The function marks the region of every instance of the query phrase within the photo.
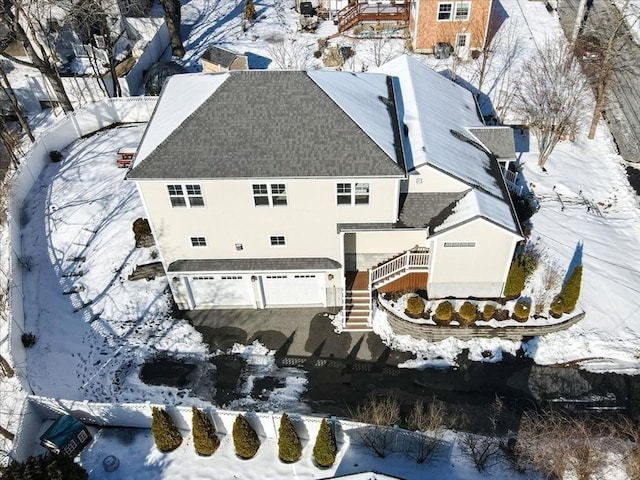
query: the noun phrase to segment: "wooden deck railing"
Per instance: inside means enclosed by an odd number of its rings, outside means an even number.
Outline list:
[[[401,271],[418,270],[424,270],[428,269],[429,257],[429,251],[408,251],[375,268],[370,270],[370,285],[373,285],[381,280]]]
[[[406,23],[409,21],[409,1],[402,4],[381,4],[383,3],[372,4],[365,2],[360,2],[349,5],[338,12],[337,19],[338,31],[343,32],[356,25],[361,22],[383,22]]]

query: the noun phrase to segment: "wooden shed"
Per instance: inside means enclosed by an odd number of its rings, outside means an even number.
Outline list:
[[[40,437],[40,441],[41,445],[56,454],[63,454],[73,459],[92,440],[92,436],[85,425],[75,418],[69,415],[61,415]]]
[[[248,70],[248,61],[247,56],[239,54],[227,49],[217,46],[210,46],[201,57],[203,72],[215,73],[233,70]]]

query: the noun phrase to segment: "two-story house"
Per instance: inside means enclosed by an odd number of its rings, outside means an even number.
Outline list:
[[[499,145],[508,129],[492,131],[480,121],[473,95],[407,55],[386,64],[377,74],[327,71],[249,71],[174,76],[166,83],[127,177],[137,183],[177,305],[184,309],[313,306],[342,307],[348,325],[365,327],[369,322],[372,291],[385,289],[424,288],[430,297],[500,297],[516,244],[522,238],[496,157],[480,138]]]
[[[455,54],[465,59],[472,50],[481,50],[487,38],[491,15],[493,0],[475,0],[453,1],[431,0],[387,0],[383,1],[367,0],[358,0],[344,4],[335,17],[339,32],[346,32],[356,27],[364,30],[367,35],[388,35],[394,24],[399,28],[406,28],[414,51],[420,53]],[[450,51],[445,47],[450,45]]]

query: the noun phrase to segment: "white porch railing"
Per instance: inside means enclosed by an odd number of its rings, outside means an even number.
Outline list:
[[[508,188],[511,192],[517,195],[522,195],[523,186],[517,184],[517,176],[518,176],[517,172],[513,172],[501,166],[500,170],[502,171],[503,177]]]
[[[428,268],[429,260],[429,252],[425,250],[419,251],[408,251],[401,255],[375,268],[370,270],[369,276],[370,280],[370,285],[373,285],[379,281],[401,271],[412,270],[425,270]]]

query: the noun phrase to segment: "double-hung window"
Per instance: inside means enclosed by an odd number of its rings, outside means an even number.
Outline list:
[[[438,6],[437,21],[449,21],[452,19],[453,7],[453,3],[449,2],[444,3],[439,3]]]
[[[196,184],[188,184],[184,185],[178,184],[173,184],[171,185],[167,185],[168,194],[172,207],[205,207],[201,186]]]
[[[254,203],[255,206],[287,206],[287,198],[286,185],[279,183],[275,184],[253,184],[252,187]]]
[[[470,17],[471,1],[460,1],[458,2],[442,2],[438,3],[437,17],[437,21],[468,21]]]
[[[469,20],[470,13],[470,9],[471,5],[470,2],[456,2],[455,7],[454,21],[465,21]]]
[[[369,205],[370,185],[371,184],[363,182],[356,182],[352,183],[338,183],[336,191],[338,205]]]

